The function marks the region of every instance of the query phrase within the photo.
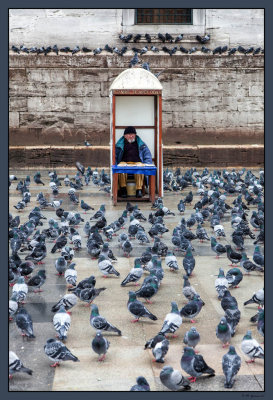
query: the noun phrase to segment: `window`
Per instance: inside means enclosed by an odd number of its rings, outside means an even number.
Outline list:
[[[166,9],[168,8],[158,9],[153,8],[151,9],[146,8],[142,9],[135,9],[135,23],[138,24],[193,24],[192,13],[192,9],[188,8],[180,9]]]

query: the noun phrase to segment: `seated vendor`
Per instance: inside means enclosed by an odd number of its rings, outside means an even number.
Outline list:
[[[124,136],[120,138],[116,144],[115,149],[116,165],[124,163],[131,164],[141,163],[148,164],[153,164],[151,152],[147,146],[136,133],[136,129],[132,126],[128,126],[124,132]],[[118,177],[119,184],[120,188],[120,193],[121,197],[126,198],[127,196],[127,191],[126,187],[127,181],[127,174],[121,173]],[[142,197],[142,189],[144,178],[144,174],[134,174],[134,178],[136,183],[136,197]]]

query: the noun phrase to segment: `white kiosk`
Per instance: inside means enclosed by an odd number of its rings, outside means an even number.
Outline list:
[[[149,176],[150,195],[147,200],[154,201],[156,192],[161,198],[163,195],[163,168],[162,145],[162,85],[154,74],[142,68],[135,67],[127,69],[117,76],[110,87],[110,143],[111,151],[110,160],[112,193],[114,205],[119,200],[125,200],[117,197],[117,173],[120,172],[115,165],[115,144],[123,134],[124,130],[127,126],[134,126],[139,136],[149,147],[156,170],[152,171],[144,167],[142,173]],[[134,173],[128,170],[127,173]],[[154,175],[156,178],[154,182]]]

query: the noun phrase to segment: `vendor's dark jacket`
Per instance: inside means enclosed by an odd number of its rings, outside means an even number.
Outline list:
[[[138,147],[139,152],[139,156],[142,163],[153,164],[151,152],[147,146],[138,135],[136,135],[136,139]],[[122,161],[124,150],[124,136],[122,136],[118,141],[116,144],[115,149],[116,164],[118,164]]]

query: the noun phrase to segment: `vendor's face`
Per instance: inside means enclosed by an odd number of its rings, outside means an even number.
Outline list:
[[[136,136],[136,134],[132,133],[127,134],[125,135],[125,139],[130,143],[131,143],[135,142]]]

